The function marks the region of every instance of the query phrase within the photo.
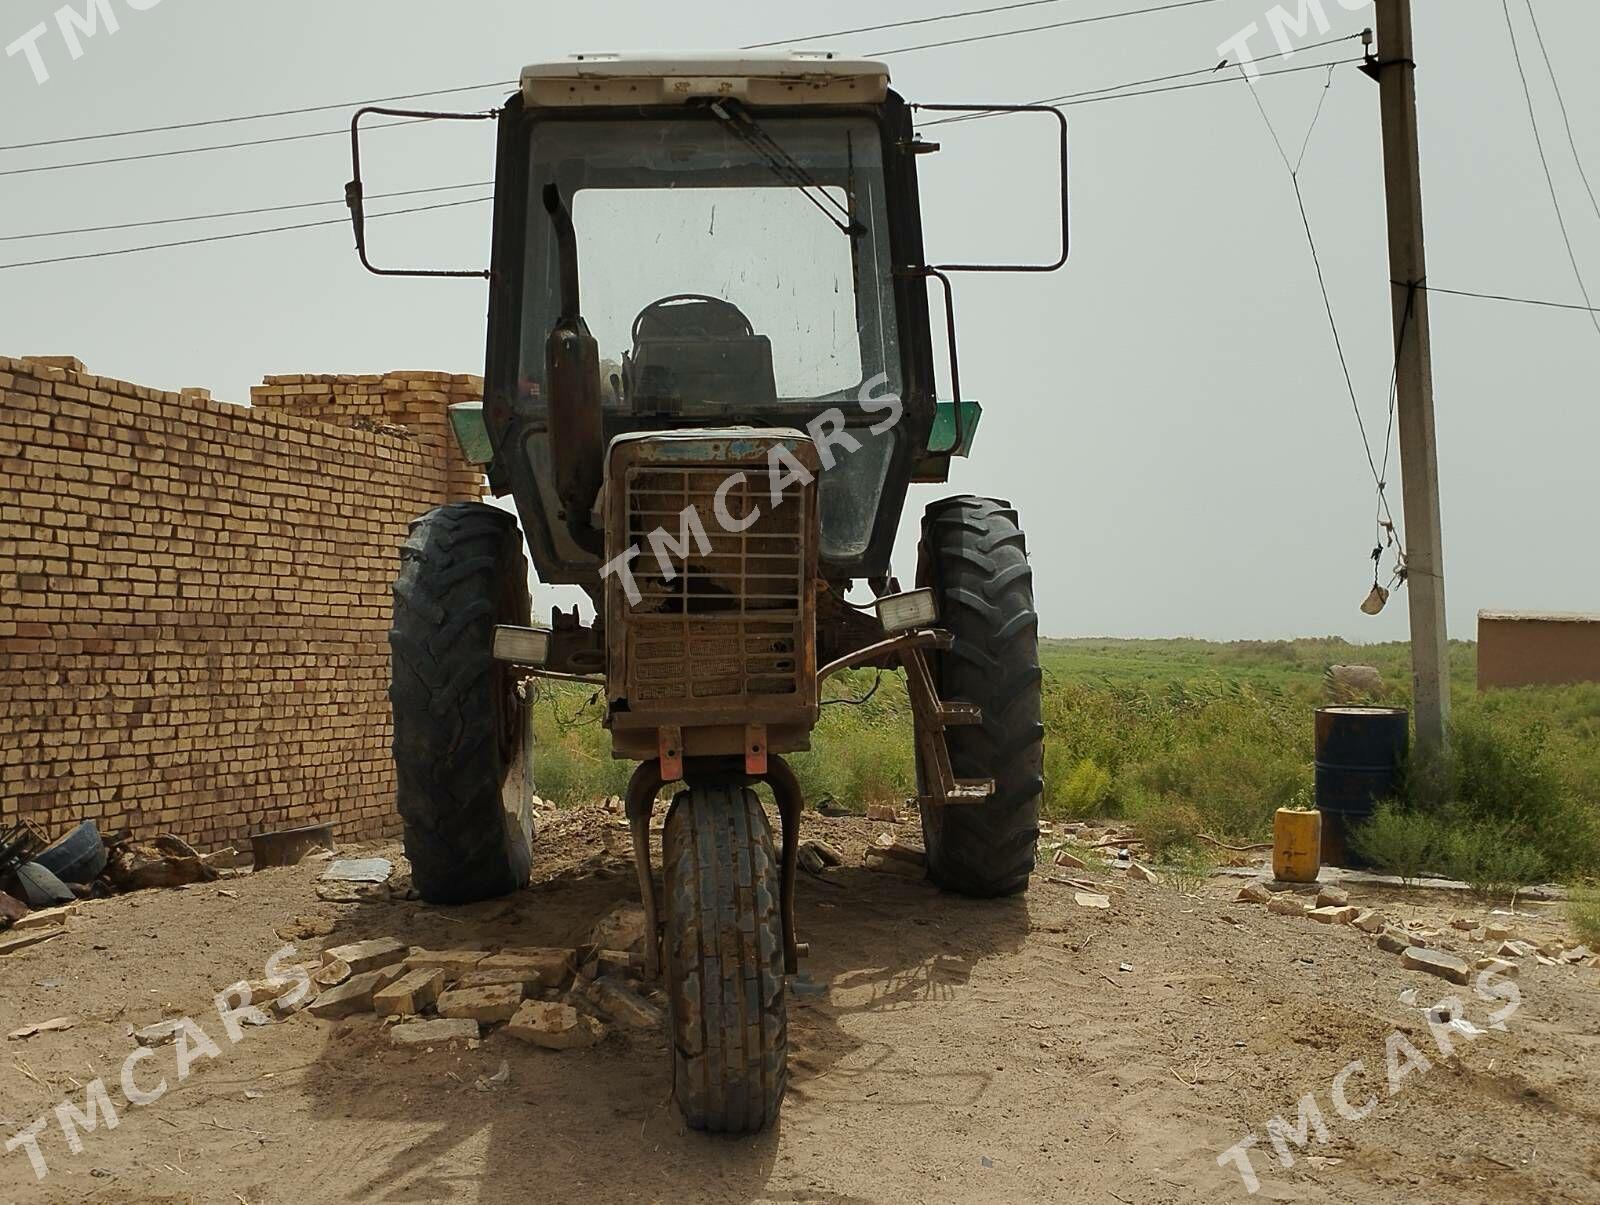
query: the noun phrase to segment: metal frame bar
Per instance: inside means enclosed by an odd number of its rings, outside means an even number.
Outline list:
[[[497,119],[499,110],[475,113],[406,110],[375,106],[367,106],[357,110],[352,118],[350,131],[353,177],[345,189],[346,204],[350,209],[358,256],[365,269],[374,275],[400,277],[491,279],[491,270],[394,269],[376,267],[371,263],[367,253],[365,223],[364,186],[361,167],[360,122],[365,115],[372,114],[430,120],[479,121]]]
[[[981,709],[974,704],[945,702],[939,698],[935,682],[923,648],[914,646],[902,650],[901,657],[907,675],[907,692],[914,712],[916,741],[924,766],[928,768],[932,793],[921,801],[933,806],[982,804],[994,794],[994,780],[958,779],[955,775],[945,731],[952,726],[982,723]]]
[[[696,780],[707,779],[740,782],[764,781],[771,787],[778,807],[782,827],[780,853],[781,873],[780,906],[786,975],[798,973],[798,960],[809,948],[797,941],[795,925],[795,891],[798,868],[799,828],[804,799],[798,779],[782,757],[768,754],[764,774],[740,774],[738,758],[691,759],[685,771]],[[649,831],[656,795],[664,784],[663,769],[658,761],[640,762],[629,782],[624,806],[630,829],[635,869],[646,921],[645,971],[652,978],[660,977],[662,962],[659,912],[650,856]]]
[[[1067,262],[1070,250],[1068,125],[1064,112],[1054,106],[1035,104],[1015,105],[983,104],[911,104],[912,110],[1002,114],[1028,112],[1051,113],[1059,124],[1060,185],[1061,209],[1061,253],[1052,264],[955,264],[923,265],[922,270],[928,272],[1055,272]]]
[[[818,683],[843,670],[870,663],[910,649],[934,648],[943,651],[952,647],[954,637],[950,632],[939,629],[918,629],[869,644],[831,662],[818,671],[817,678]]]

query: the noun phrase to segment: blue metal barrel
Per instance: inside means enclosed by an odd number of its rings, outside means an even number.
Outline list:
[[[1409,749],[1409,715],[1406,709],[1338,706],[1319,709],[1315,717],[1315,787],[1317,807],[1323,814],[1323,864],[1348,866],[1355,863],[1347,847],[1347,834],[1371,817],[1378,803],[1399,796],[1403,769]]]

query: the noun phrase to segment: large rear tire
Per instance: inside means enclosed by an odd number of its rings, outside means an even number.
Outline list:
[[[665,890],[665,969],[673,1050],[673,1095],[691,1128],[726,1133],[755,1133],[775,1121],[786,1083],[787,1031],[779,871],[769,823],[755,793],[740,786],[696,786],[678,793],[666,821],[663,839]]]
[[[921,808],[929,877],[939,886],[978,898],[1002,896],[1024,892],[1035,865],[1043,764],[1041,687],[1036,614],[1024,536],[1014,509],[1002,501],[960,495],[931,504],[924,515],[917,584],[935,588],[941,625],[956,637],[950,651],[932,656],[934,675],[945,701],[977,704],[982,710],[982,725],[948,727],[946,735],[956,778],[993,779],[996,791],[985,804]],[[918,766],[924,796],[928,793],[925,767]]]
[[[394,617],[390,634],[397,799],[414,886],[425,900],[438,904],[464,904],[507,894],[526,885],[530,870],[532,833],[531,784],[528,768],[530,714],[518,696],[513,671],[492,657],[493,629],[497,623],[527,625],[531,613],[522,543],[513,515],[480,503],[456,503],[437,508],[411,524],[394,589]]]

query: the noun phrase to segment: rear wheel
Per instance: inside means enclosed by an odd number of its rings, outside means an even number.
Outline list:
[[[690,1127],[717,1132],[753,1133],[775,1121],[786,1081],[787,1033],[779,870],[768,820],[754,792],[740,786],[694,786],[678,794],[667,818],[663,838],[665,893],[665,969],[673,1050],[673,1094]]]
[[[929,877],[940,886],[974,897],[1004,896],[1025,891],[1035,864],[1042,777],[1041,675],[1031,573],[1016,512],[1006,502],[960,495],[932,504],[924,515],[917,584],[936,589],[940,625],[955,636],[952,648],[931,658],[942,699],[979,705],[983,723],[945,730],[955,777],[994,780],[995,792],[986,803],[921,808]],[[918,764],[923,794],[927,796],[926,768]]]
[[[394,619],[390,633],[397,798],[414,885],[425,900],[440,904],[463,904],[506,894],[526,885],[529,877],[532,839],[531,784],[528,768],[530,714],[518,696],[513,670],[492,657],[493,629],[497,623],[527,625],[531,613],[522,543],[513,515],[478,502],[445,505],[414,521],[401,552],[401,569],[394,586]]]

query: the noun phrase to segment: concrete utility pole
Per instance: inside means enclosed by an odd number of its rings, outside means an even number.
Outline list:
[[[1404,528],[1414,685],[1414,714],[1419,754],[1443,754],[1450,713],[1450,690],[1428,295],[1426,274],[1411,0],[1376,0],[1377,63],[1374,71],[1380,84],[1394,324],[1397,347],[1397,409],[1404,505]]]

